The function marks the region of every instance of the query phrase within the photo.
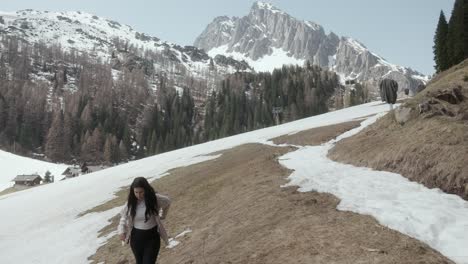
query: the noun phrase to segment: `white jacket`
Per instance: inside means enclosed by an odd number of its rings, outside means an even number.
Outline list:
[[[164,219],[167,215],[171,202],[167,196],[156,194],[157,201],[159,209],[162,210],[161,216],[157,215],[153,215],[150,217],[154,217],[158,227],[158,231],[162,240],[169,246],[168,236],[166,231],[160,218]],[[124,242],[129,243],[130,239],[131,231],[133,227],[133,220],[128,209],[127,202],[123,207],[120,212],[120,216],[121,216],[118,227],[118,235],[125,234],[126,237]]]

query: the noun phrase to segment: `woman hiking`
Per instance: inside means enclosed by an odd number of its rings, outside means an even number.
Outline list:
[[[153,188],[143,176],[135,178],[130,187],[127,203],[123,207],[120,213],[120,219],[118,229],[118,233],[121,240],[130,245],[137,264],[153,264],[156,262],[160,248],[160,238],[168,245],[168,237],[161,220],[166,218],[170,205],[170,198],[156,193]]]

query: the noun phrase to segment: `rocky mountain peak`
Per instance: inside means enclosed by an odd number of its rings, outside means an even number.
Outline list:
[[[263,12],[275,14],[287,15],[288,14],[284,12],[278,8],[269,3],[260,1],[256,1],[252,6],[251,11],[250,9],[250,14],[257,14]]]
[[[391,64],[380,56],[372,52],[362,43],[351,37],[341,37],[332,32],[326,34],[324,28],[319,24],[309,21],[299,20],[269,3],[258,1],[253,4],[251,10],[246,16],[234,19],[225,17],[215,19],[196,39],[194,46],[204,49],[212,56],[219,54],[227,56],[232,56],[238,60],[245,60],[257,70],[262,71],[279,68],[284,64],[302,64],[307,60],[316,65],[335,71],[340,75],[343,82],[347,79],[354,79],[367,83],[375,88],[379,80],[384,77],[391,77],[397,80],[402,90],[406,88],[413,90],[420,84],[427,81],[428,77],[411,69]],[[225,26],[229,22],[229,27]]]

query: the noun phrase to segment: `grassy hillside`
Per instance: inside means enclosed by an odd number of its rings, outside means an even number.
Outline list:
[[[407,101],[396,111],[387,115],[360,133],[352,137],[341,141],[330,152],[328,156],[334,160],[360,166],[399,173],[411,180],[419,182],[430,188],[437,187],[448,193],[456,194],[468,201],[468,59],[458,65],[440,74],[431,80],[426,89]],[[403,117],[407,112],[407,118]]]
[[[152,182],[154,187],[173,198],[167,226],[170,234],[178,234],[189,228],[194,231],[180,238],[181,244],[173,249],[162,248],[161,263],[225,263],[274,264],[297,263],[454,263],[423,243],[379,224],[373,217],[335,210],[340,200],[331,194],[314,192],[298,192],[296,187],[279,188],[288,181],[286,177],[292,172],[278,164],[278,157],[295,149],[288,147],[276,147],[259,144],[246,144],[222,152],[222,156],[217,159],[172,170],[169,175]],[[272,140],[277,143],[319,145],[358,125],[359,121],[330,126],[316,128],[289,136],[283,136]],[[132,263],[133,257],[129,247],[122,247],[115,235],[90,258],[93,264],[102,262],[123,264]],[[123,205],[127,194],[126,189],[118,193],[115,199],[89,212],[96,212]],[[108,227],[101,231],[104,236],[116,229],[118,216],[112,219]]]

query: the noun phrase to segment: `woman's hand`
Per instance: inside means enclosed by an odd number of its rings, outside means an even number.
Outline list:
[[[120,238],[121,241],[125,241],[126,237],[125,232],[124,234],[120,234],[119,238]]]

